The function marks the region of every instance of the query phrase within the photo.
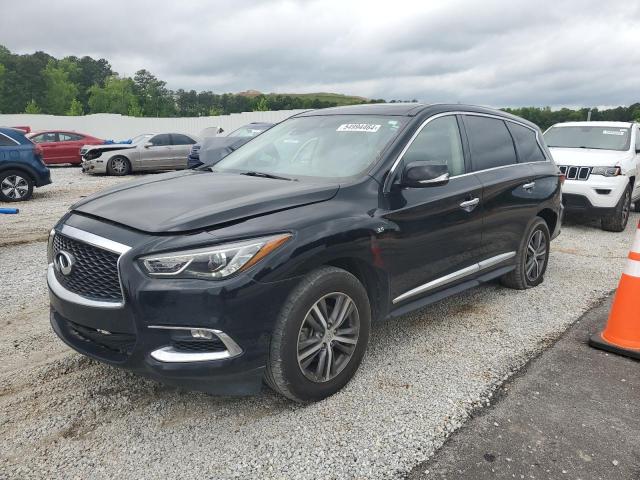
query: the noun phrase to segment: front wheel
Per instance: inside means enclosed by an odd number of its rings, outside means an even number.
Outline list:
[[[541,217],[536,217],[529,226],[518,251],[516,257],[516,268],[501,278],[501,282],[506,286],[510,288],[522,290],[534,287],[543,282],[548,262],[550,245],[550,236],[549,229],[545,221]]]
[[[112,158],[108,161],[107,168],[107,173],[110,175],[119,176],[123,176],[128,174],[131,170],[131,166],[128,159],[122,156],[117,156]]]
[[[602,229],[606,231],[617,232],[622,232],[626,227],[630,215],[631,207],[631,193],[632,189],[629,183],[612,214],[602,217],[601,224]]]
[[[333,267],[323,267],[308,274],[290,294],[277,320],[272,337],[265,379],[268,385],[276,391],[297,402],[319,401],[337,392],[349,382],[358,368],[365,353],[369,337],[371,317],[369,301],[366,290],[357,278],[345,270]]]

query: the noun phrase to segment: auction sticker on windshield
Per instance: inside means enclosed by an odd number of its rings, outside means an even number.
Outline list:
[[[381,125],[377,124],[352,123],[350,124],[343,124],[338,127],[335,131],[342,132],[364,132],[375,133],[380,129]]]
[[[603,134],[610,135],[617,135],[621,136],[625,135],[626,132],[623,130],[618,131],[612,130],[603,130]]]

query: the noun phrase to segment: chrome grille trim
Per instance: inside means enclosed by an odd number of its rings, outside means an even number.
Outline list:
[[[55,229],[50,232],[50,244],[52,245],[55,240],[55,236],[59,234],[88,245],[114,253],[118,254],[118,258],[116,264],[116,269],[120,290],[121,300],[117,301],[99,300],[88,298],[71,291],[66,288],[60,283],[56,277],[52,259],[49,260],[47,275],[47,279],[50,290],[57,296],[66,301],[90,307],[111,309],[122,308],[125,302],[120,272],[120,262],[123,254],[129,251],[131,247],[127,245],[120,243],[68,225],[63,225],[58,232]]]
[[[567,180],[577,180],[584,181],[588,180],[591,174],[592,167],[580,166],[576,166],[558,165],[558,167]]]

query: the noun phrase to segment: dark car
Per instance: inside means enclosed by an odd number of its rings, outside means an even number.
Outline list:
[[[403,315],[445,297],[499,277],[508,288],[525,289],[541,284],[547,266],[550,240],[559,233],[561,224],[561,177],[535,124],[497,110],[459,105],[379,104],[315,110],[289,118],[235,151],[210,170],[189,170],[150,177],[118,186],[80,201],[58,222],[50,237],[48,277],[53,328],[63,341],[85,355],[172,384],[215,393],[238,394],[258,391],[263,382],[295,401],[316,401],[336,392],[354,376],[366,349],[372,321]]]
[[[24,131],[14,128],[0,127],[0,201],[9,202],[14,202],[27,200],[32,196],[33,188],[43,186],[51,183],[50,172],[43,162],[42,149],[29,140],[25,135]]]
[[[257,122],[253,122],[238,129],[223,137],[210,137],[204,138],[202,142],[194,144],[188,156],[188,168],[192,169],[202,166],[213,166],[234,150],[243,145],[253,138],[259,135],[273,126],[273,123]]]

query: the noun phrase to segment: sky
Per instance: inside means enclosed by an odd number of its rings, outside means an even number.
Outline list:
[[[145,67],[174,89],[212,90],[217,93],[255,90],[280,93],[327,91],[383,99],[417,99],[424,102],[459,102],[495,106],[602,106],[625,105],[640,101],[640,2],[633,0],[528,0],[365,1],[355,0],[290,1],[268,0],[203,1],[68,0],[24,0],[12,3],[9,14],[0,16],[0,43],[16,53],[31,53],[40,49],[57,57],[87,55],[107,58],[116,72],[130,76]]]

